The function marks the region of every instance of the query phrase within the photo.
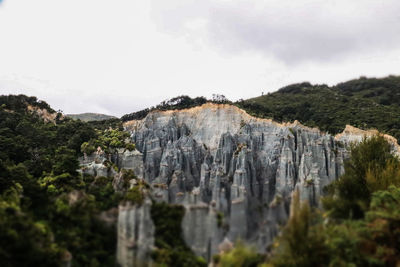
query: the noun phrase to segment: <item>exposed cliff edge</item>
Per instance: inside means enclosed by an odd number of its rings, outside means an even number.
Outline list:
[[[348,126],[342,134],[335,136],[320,132],[318,129],[306,127],[297,122],[280,124],[270,120],[252,117],[242,110],[232,105],[205,104],[199,107],[183,110],[178,110],[149,113],[143,120],[129,121],[124,124],[138,150],[130,155],[122,151],[116,161],[121,167],[134,169],[137,175],[153,186],[153,199],[184,205],[186,211],[182,224],[182,229],[186,243],[197,254],[209,260],[223,242],[234,242],[237,238],[257,246],[260,252],[265,252],[278,230],[279,225],[285,223],[288,217],[291,194],[297,187],[302,198],[314,205],[319,205],[318,200],[324,186],[336,179],[343,173],[343,161],[348,155],[347,144],[372,133]],[[141,255],[140,260],[144,259],[144,255],[149,255],[150,244],[129,249],[124,248],[127,238],[120,236],[131,228],[143,229],[143,233],[137,233],[136,241],[142,242],[152,231],[153,224],[148,214],[149,204],[138,207],[123,208],[123,213],[132,215],[120,215],[118,247],[118,262],[123,266],[130,266],[133,255]],[[103,172],[101,167],[87,162],[86,167],[90,172],[115,175]],[[138,213],[141,218],[132,218],[131,222],[125,219]],[[388,137],[397,151],[396,139]]]

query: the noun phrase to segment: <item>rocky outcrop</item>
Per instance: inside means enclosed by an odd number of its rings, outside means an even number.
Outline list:
[[[339,177],[344,172],[343,163],[348,155],[347,145],[352,141],[360,141],[365,132],[349,131],[335,137],[312,128],[305,127],[297,122],[281,124],[265,119],[254,118],[235,106],[227,105],[205,104],[206,105],[185,110],[156,112],[149,113],[143,120],[126,122],[124,127],[131,133],[131,137],[139,152],[123,156],[120,166],[133,169],[148,183],[152,185],[152,196],[155,201],[164,201],[183,205],[186,211],[182,224],[183,235],[187,244],[197,254],[209,260],[219,249],[240,239],[257,247],[260,252],[264,252],[278,232],[279,226],[287,221],[292,193],[295,189],[299,190],[300,198],[317,206],[324,187]],[[146,229],[152,222],[150,217],[138,214],[137,206],[124,209],[119,221],[124,225],[121,229],[132,227],[136,229]],[[149,255],[143,252],[151,247],[147,244],[143,247],[143,251],[139,253],[125,250],[125,241],[130,235],[125,231],[119,231],[118,260],[120,264],[131,261],[131,255]],[[151,240],[151,231],[147,230],[144,235]],[[137,235],[133,240],[143,240]]]
[[[117,233],[118,234],[117,245],[117,261],[120,267],[131,267],[152,266],[150,254],[153,249],[154,243],[154,225],[151,219],[151,201],[147,199],[142,205],[120,205],[119,210]]]
[[[239,238],[256,245],[262,253],[276,234],[280,224],[285,223],[288,217],[291,194],[295,188],[299,189],[302,199],[306,199],[314,205],[318,205],[318,199],[322,192],[322,188],[334,180],[343,173],[343,161],[347,154],[345,147],[332,136],[301,125],[299,123],[279,124],[270,120],[254,118],[236,107],[228,105],[206,104],[200,107],[177,111],[152,112],[144,120],[127,122],[125,125],[138,149],[143,155],[143,177],[147,182],[157,186],[154,194],[158,200],[185,205],[186,212],[182,225],[185,240],[195,253],[208,259],[218,250],[218,246],[225,240],[233,242]]]
[[[90,155],[84,155],[84,157],[79,158],[81,169],[79,170],[82,174],[86,174],[91,175],[97,177],[103,176],[108,177],[116,177],[119,175],[118,170],[123,169],[131,169],[139,179],[143,177],[143,154],[136,150],[130,151],[126,149],[120,149],[116,150],[113,154],[109,154],[104,153],[100,148],[96,152]]]
[[[117,211],[113,209],[108,211],[103,212],[98,216],[102,221],[110,225],[117,224],[117,257],[118,266],[125,267],[148,266],[152,265],[150,254],[153,249],[154,243],[154,225],[151,218],[151,201],[148,197],[142,205],[133,205],[129,202],[120,204]],[[113,186],[116,191],[125,191],[128,182],[128,186],[136,183],[138,179],[132,179],[129,181],[125,181],[123,171],[118,170],[132,170],[139,180],[143,177],[143,154],[136,150],[131,151],[124,149],[120,149],[111,154],[106,154],[100,148],[96,152],[90,155],[85,155],[79,159],[81,168],[79,171],[84,175],[91,175],[97,177],[105,176],[106,177],[113,177]],[[71,198],[76,197],[72,194]]]

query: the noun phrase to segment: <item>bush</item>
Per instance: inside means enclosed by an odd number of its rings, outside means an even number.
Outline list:
[[[377,191],[373,194],[371,202],[370,209],[366,214],[367,230],[364,236],[367,240],[366,244],[369,246],[369,251],[373,258],[379,261],[382,265],[389,266],[397,266],[400,262],[400,206],[399,208],[400,200],[400,187],[391,186],[386,190]]]
[[[90,142],[84,142],[83,144],[82,142],[81,148],[81,152],[86,153],[84,154],[90,155],[94,152],[96,151],[96,147],[94,146],[93,142],[89,143]]]
[[[363,218],[364,212],[369,206],[371,194],[375,191],[381,189],[386,189],[388,185],[399,183],[399,160],[391,153],[391,147],[387,140],[382,135],[377,135],[369,138],[365,137],[361,143],[352,145],[350,159],[345,164],[345,173],[341,177],[326,188],[327,196],[322,199],[325,209],[329,211],[334,218]]]
[[[166,203],[159,203],[153,202],[151,209],[151,216],[155,226],[155,245],[157,248],[152,255],[156,263],[162,266],[207,266],[207,263],[200,257],[195,256],[194,254],[186,244],[183,239],[181,227],[181,223],[185,212],[184,207],[179,205],[170,205]]]
[[[323,225],[320,223],[321,219],[317,212],[312,210],[307,202],[300,203],[299,191],[296,191],[293,196],[291,206],[290,217],[286,225],[282,230],[282,234],[276,239],[274,246],[276,247],[272,257],[271,262],[274,266],[322,266],[326,265],[329,259],[329,251],[326,245],[326,238],[323,229]]]
[[[132,151],[136,149],[136,148],[135,144],[129,143],[128,142],[125,146],[125,150],[126,149],[130,151]]]
[[[232,250],[226,253],[219,255],[219,257],[215,257],[214,260],[217,261],[219,267],[254,267],[260,265],[264,260],[264,256],[261,255],[255,252],[258,249],[244,246],[243,242],[237,241],[235,246]]]

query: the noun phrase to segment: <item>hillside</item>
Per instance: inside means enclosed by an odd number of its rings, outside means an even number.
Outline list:
[[[287,86],[273,93],[250,99],[237,102],[236,105],[244,109],[249,113],[255,116],[265,118],[271,118],[277,121],[291,121],[298,120],[307,126],[316,127],[334,134],[342,131],[347,124],[364,129],[375,128],[383,132],[390,134],[399,139],[400,135],[400,77],[396,76],[391,76],[381,79],[360,77],[360,79],[353,80],[330,87],[326,85],[312,85],[306,82]]]
[[[150,112],[156,110],[179,110],[202,105],[208,102],[221,104],[226,103],[236,105],[255,117],[272,119],[278,122],[292,122],[296,120],[307,126],[316,127],[333,135],[343,131],[348,124],[363,129],[376,129],[400,139],[400,76],[389,76],[384,78],[368,78],[362,77],[332,86],[324,85],[313,85],[307,82],[289,85],[278,90],[278,91],[254,98],[232,102],[228,100],[223,96],[210,100],[203,97],[191,98],[187,96],[179,96],[163,102],[156,106],[121,116],[122,121],[143,119]]]
[[[57,113],[45,102],[23,95],[0,96],[0,266],[58,266],[66,264],[73,258],[73,266],[112,266],[114,262],[114,254],[116,243],[115,227],[106,223],[98,216],[104,211],[116,209],[124,194],[118,193],[112,187],[112,179],[100,179],[95,181],[94,177],[88,175],[84,177],[78,173],[79,166],[78,157],[85,152],[101,147],[104,151],[113,150],[126,146],[132,150],[132,144],[126,145],[126,133],[119,130],[118,121],[84,122],[62,117],[62,113]],[[110,125],[116,129],[110,130]]]
[[[66,117],[69,117],[75,120],[79,120],[78,119],[85,122],[94,121],[98,121],[111,119],[115,119],[117,117],[113,116],[104,114],[96,113],[82,113],[78,114],[66,114]]]
[[[338,87],[316,86],[305,83],[286,87],[271,95],[237,103],[258,116],[254,117],[233,105],[223,98],[214,99],[178,97],[140,113],[128,115],[137,119],[124,122],[119,119],[86,122],[65,117],[37,98],[21,95],[0,96],[0,266],[147,266],[205,266],[211,262],[216,266],[255,266],[264,262],[276,266],[340,266],[350,262],[355,266],[395,266],[400,261],[397,241],[399,237],[400,163],[397,157],[399,147],[392,144],[393,139],[368,132],[370,138],[362,139],[367,132],[348,126],[342,134],[334,136],[297,123],[280,123],[258,117],[279,114],[279,107],[292,104],[287,98],[301,104],[311,102],[308,107],[324,107],[326,112],[309,112],[308,123],[319,114],[321,122],[340,101],[352,105],[341,105],[343,115],[334,114],[329,118],[334,122],[340,116],[351,119],[349,110],[361,110],[370,115],[367,104],[376,109],[376,117],[370,122],[376,124],[386,111],[397,112],[395,103],[379,103],[375,95],[359,99],[362,89],[345,97]],[[277,113],[267,109],[268,105],[277,105]],[[348,145],[354,141],[361,141],[361,145]],[[299,204],[305,199],[312,205]],[[387,229],[381,229],[379,225],[388,225]],[[316,209],[322,205],[326,211]]]

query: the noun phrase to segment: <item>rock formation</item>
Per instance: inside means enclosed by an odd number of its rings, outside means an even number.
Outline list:
[[[224,243],[233,243],[239,239],[256,246],[260,252],[264,253],[276,234],[280,225],[284,224],[288,218],[291,194],[295,189],[299,190],[301,199],[306,200],[313,205],[320,205],[318,200],[324,186],[336,179],[343,173],[343,161],[348,155],[347,145],[350,141],[359,140],[364,133],[351,131],[335,137],[321,132],[317,129],[305,127],[297,122],[281,124],[265,119],[254,118],[235,106],[227,105],[205,104],[202,106],[184,110],[153,112],[149,114],[142,120],[126,122],[124,127],[129,131],[138,151],[130,153],[120,153],[117,160],[119,166],[133,169],[138,176],[153,186],[153,198],[157,201],[164,201],[183,205],[186,211],[182,224],[183,235],[188,246],[197,254],[209,260]],[[149,203],[140,207],[124,207],[120,212],[118,239],[118,261],[124,267],[138,252],[127,249],[127,240],[143,243],[144,237],[148,240],[140,253],[140,260],[149,253],[144,250],[151,249],[151,219],[148,215]],[[127,230],[131,227],[144,229],[145,233],[133,235]],[[88,164],[86,168],[96,170],[103,174],[101,168]]]
[[[291,193],[296,187],[300,190],[302,199],[306,199],[316,206],[323,187],[338,177],[343,171],[343,158],[346,154],[345,148],[337,143],[334,137],[303,126],[298,123],[281,124],[268,120],[253,118],[237,107],[225,105],[206,104],[200,107],[177,111],[153,112],[141,121],[127,122],[126,127],[138,149],[143,155],[143,177],[148,183],[165,185],[156,194],[160,200],[185,205],[186,211],[182,226],[185,240],[195,253],[208,259],[218,251],[218,245],[226,238],[233,242],[239,238],[257,246],[262,253],[276,234],[279,225],[285,223],[288,213]]]
[[[150,254],[153,248],[154,240],[154,224],[152,223],[150,211],[151,205],[151,201],[147,200],[141,206],[133,205],[120,205],[119,210],[117,233],[118,240],[117,247],[117,262],[122,266],[131,267],[136,266],[134,267],[151,266],[151,259]]]

